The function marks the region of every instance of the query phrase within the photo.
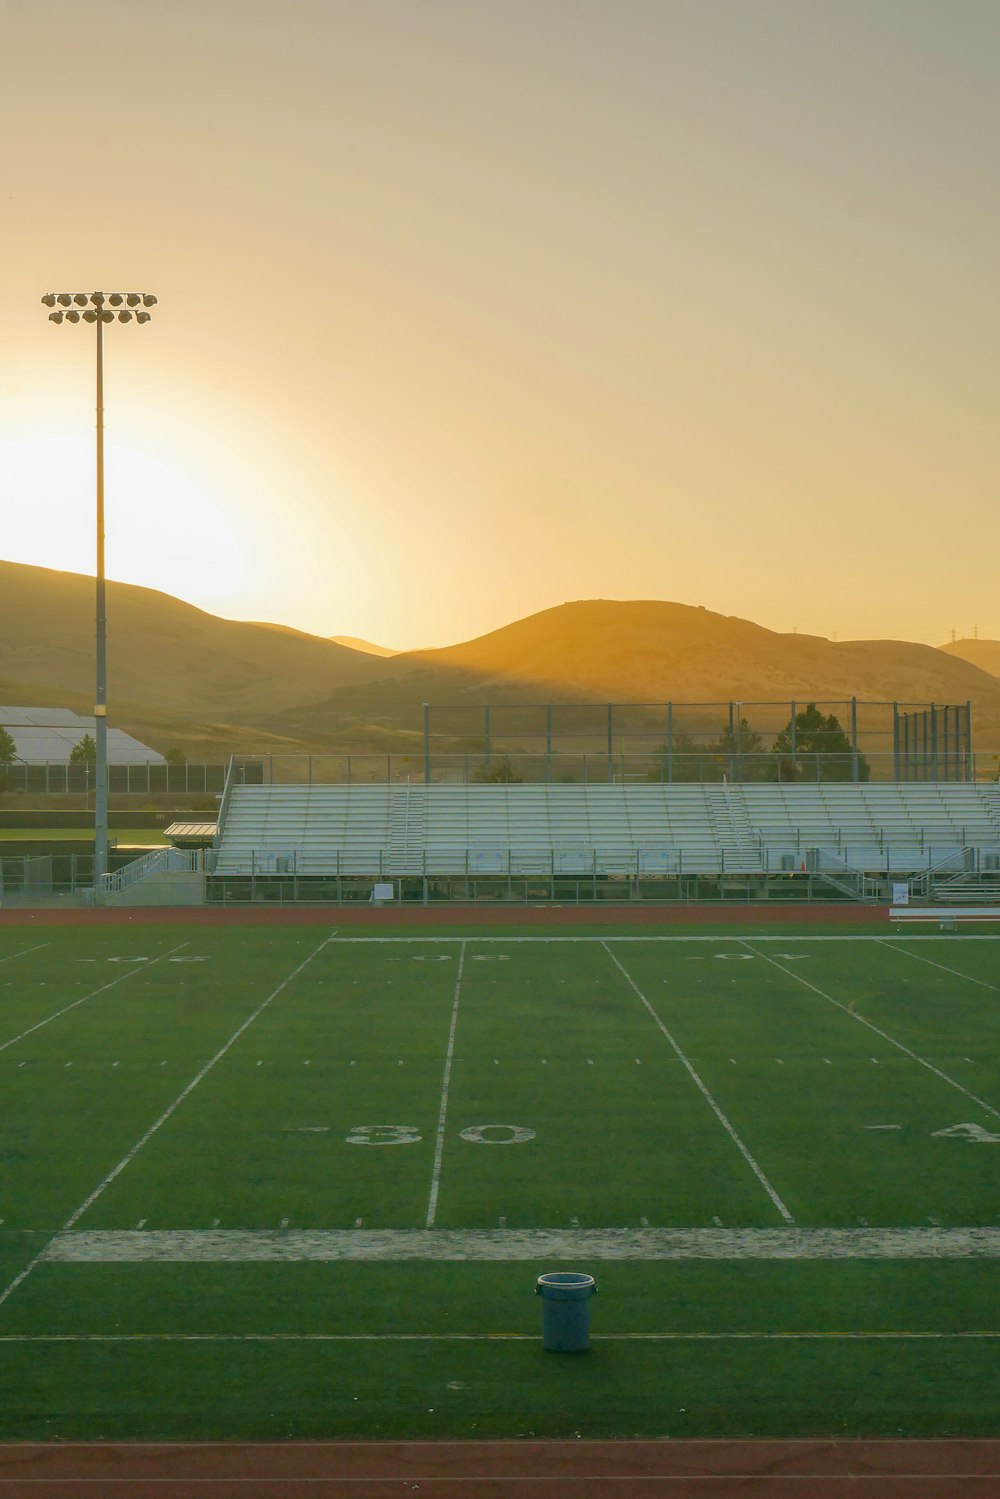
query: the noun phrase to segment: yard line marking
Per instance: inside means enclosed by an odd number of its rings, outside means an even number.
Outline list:
[[[434,1228],[443,1156],[448,1097],[456,1031],[461,987],[466,951],[466,942],[462,940],[454,989],[454,995],[446,1056],[444,1067],[439,1115],[426,1223],[427,1229]]]
[[[495,1331],[478,1333],[340,1333],[260,1332],[238,1333],[100,1333],[0,1334],[0,1344],[183,1342],[300,1342],[304,1343],[389,1342],[456,1342],[515,1341],[538,1342],[538,1333]],[[712,1341],[879,1340],[1000,1340],[1000,1330],[920,1331],[830,1331],[651,1332],[590,1333],[590,1342],[631,1341],[682,1342]]]
[[[50,945],[46,942],[34,946],[27,949],[22,949],[0,958],[0,963],[6,962],[42,949]]]
[[[50,1015],[43,1020],[29,1027],[21,1033],[0,1044],[0,1053],[38,1030],[92,998],[119,984],[148,971],[148,969],[133,968],[124,971],[112,980],[96,989],[89,992],[77,1000]],[[148,967],[162,961],[189,944],[185,942],[152,960]]]
[[[235,1263],[333,1261],[428,1262],[607,1261],[1000,1260],[1000,1227],[939,1227],[886,1228],[863,1225],[849,1228],[823,1229],[788,1226],[776,1228],[557,1228],[530,1230],[364,1229],[358,1219],[354,1228],[339,1230],[76,1230],[57,1233],[46,1245],[38,1258],[57,1263]]]
[[[606,939],[596,936],[579,935],[569,936],[500,936],[478,935],[472,939],[452,936],[419,937],[403,936],[344,936],[337,939],[340,944],[458,944],[473,939],[477,945],[487,943],[521,944],[532,943],[601,943]],[[617,935],[611,939],[618,943],[715,943],[736,942],[744,940],[736,935],[722,935],[704,936],[689,934],[681,936],[651,935]],[[787,933],[783,935],[761,935],[753,940],[768,943],[807,943],[852,942],[870,943],[885,940],[873,934],[825,935],[801,936]],[[999,942],[999,935],[975,933],[962,933],[961,942]],[[938,942],[943,939],[936,935],[909,933],[895,940],[911,942]]]
[[[286,977],[238,1028],[228,1040],[149,1128],[127,1154],[104,1178],[64,1225],[63,1233],[71,1231],[82,1216],[131,1162],[148,1141],[167,1121],[188,1096],[271,1002],[291,983],[331,940],[331,933],[318,944],[290,975]],[[0,1294],[0,1307],[11,1295],[27,1278],[46,1253],[44,1247],[15,1277]]]
[[[1000,1119],[1000,1111],[974,1094],[957,1081],[885,1031],[824,991],[796,971],[791,971],[765,953],[760,953],[761,957],[797,982],[802,984],[832,1004],[852,1019],[865,1026],[996,1118]]]
[[[878,938],[879,944],[893,950],[953,975],[996,992],[1000,992],[1000,987],[975,977],[963,973],[950,967],[916,953],[909,952],[904,948],[897,948],[895,943],[883,938]]]
[[[663,1022],[650,1002],[609,947],[605,940],[603,945],[608,955],[627,981],[675,1052],[714,1113],[741,1153],[776,1208],[787,1223],[795,1222],[793,1217],[736,1131],[719,1106],[696,1070]]]

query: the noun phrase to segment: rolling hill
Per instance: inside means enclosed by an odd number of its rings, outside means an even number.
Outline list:
[[[966,661],[994,676],[1000,678],[1000,640],[976,639],[963,639],[948,643],[940,647],[943,652]]]
[[[684,605],[654,601],[624,602],[598,600],[569,603],[550,609],[460,645],[394,656],[378,680],[336,688],[323,704],[290,711],[278,717],[286,732],[329,732],[337,720],[418,726],[422,702],[456,705],[489,702],[609,702],[826,700],[857,698],[946,703],[972,701],[978,742],[1000,743],[1000,682],[973,664],[926,645],[889,640],[833,642],[822,637],[774,632],[748,621]]]
[[[220,739],[231,746],[244,740],[247,719],[262,720],[288,706],[324,697],[333,687],[361,680],[380,668],[378,659],[327,640],[277,625],[222,620],[162,592],[110,581],[107,588],[109,697],[118,723],[158,747],[164,742],[215,745]],[[94,699],[94,583],[91,577],[0,561],[0,703],[62,705],[86,712]]]
[[[113,582],[108,586],[109,696],[114,722],[159,749],[181,744],[192,758],[218,759],[233,750],[412,748],[419,739],[422,703],[478,705],[487,702],[810,700],[858,698],[973,703],[977,744],[1000,747],[1000,679],[956,651],[900,641],[830,641],[822,637],[777,633],[746,620],[671,602],[591,600],[562,604],[455,646],[381,657],[278,625],[226,621],[158,591]],[[87,712],[93,693],[93,581],[90,577],[0,561],[0,703],[60,705]],[[999,649],[997,642],[958,643]]]

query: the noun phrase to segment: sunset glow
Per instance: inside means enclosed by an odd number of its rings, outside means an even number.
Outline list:
[[[5,307],[0,457],[7,559],[91,569],[93,353],[86,329],[47,326],[39,294],[64,285],[153,285],[161,300],[152,324],[108,334],[106,397],[110,575],[158,587],[216,612],[413,647],[458,641],[570,598],[659,598],[701,605],[785,630],[944,641],[952,628],[999,635],[992,545],[998,471],[993,393],[1000,384],[995,271],[1000,209],[995,187],[1000,13],[993,5],[713,0],[554,0],[498,6],[445,0],[297,0],[279,9],[258,0],[57,0],[3,9],[8,74],[0,109],[5,138],[21,142],[5,173]],[[98,91],[78,59],[91,38],[156,30],[138,65],[106,68]],[[97,172],[60,170],[71,156]]]

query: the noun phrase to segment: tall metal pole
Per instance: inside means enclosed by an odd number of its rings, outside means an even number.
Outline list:
[[[156,305],[157,297],[149,292],[46,292],[40,300],[49,310],[49,321],[55,324],[95,323],[96,336],[96,644],[95,725],[94,902],[103,904],[108,860],[108,784],[106,650],[106,599],[105,576],[103,328],[104,321],[145,325],[151,318],[150,308]]]
[[[99,307],[96,325],[96,662],[95,729],[96,757],[94,871],[94,898],[96,904],[102,904],[108,861],[108,808],[106,641],[105,539],[104,496],[103,353],[103,308]]]

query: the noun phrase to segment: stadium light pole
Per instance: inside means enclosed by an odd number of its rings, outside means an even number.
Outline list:
[[[96,330],[96,595],[95,790],[94,897],[96,904],[102,904],[108,860],[108,765],[107,752],[106,621],[104,492],[103,351],[103,327],[107,323],[149,322],[157,298],[151,293],[123,292],[46,293],[40,300],[49,310],[49,321],[58,324],[83,322],[93,324]]]

